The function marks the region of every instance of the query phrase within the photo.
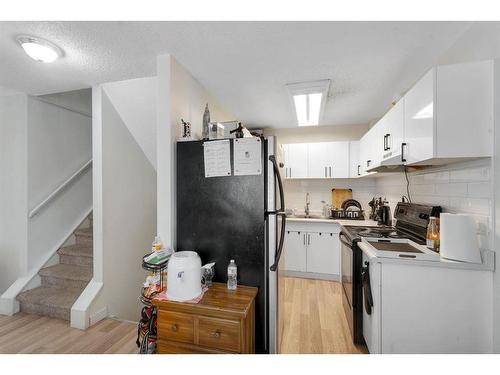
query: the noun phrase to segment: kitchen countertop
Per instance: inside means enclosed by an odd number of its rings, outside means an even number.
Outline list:
[[[443,258],[438,261],[433,261],[409,259],[391,258],[377,257],[375,253],[364,243],[360,242],[357,246],[368,256],[370,263],[383,263],[405,265],[412,266],[435,267],[460,269],[471,270],[494,271],[494,252],[489,250],[481,250],[482,263],[471,263],[448,260]]]
[[[299,222],[322,223],[327,223],[343,225],[360,226],[377,226],[377,222],[372,220],[344,220],[324,218],[302,218],[290,216],[287,216],[286,220],[292,222]]]

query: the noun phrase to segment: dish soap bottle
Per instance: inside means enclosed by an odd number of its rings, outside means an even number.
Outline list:
[[[209,139],[209,135],[210,117],[210,113],[209,111],[208,104],[207,102],[203,116],[202,131],[202,139]]]
[[[440,237],[439,218],[435,217],[430,217],[429,223],[427,229],[426,242],[426,246],[430,249],[439,252],[440,242]]]
[[[234,259],[231,259],[229,264],[227,268],[227,273],[228,277],[227,284],[227,288],[230,290],[236,290],[237,288],[237,266],[235,263]]]

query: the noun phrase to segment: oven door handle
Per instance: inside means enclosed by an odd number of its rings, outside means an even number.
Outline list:
[[[347,238],[344,233],[340,232],[339,237],[340,242],[346,246],[352,249],[352,244],[347,241]]]

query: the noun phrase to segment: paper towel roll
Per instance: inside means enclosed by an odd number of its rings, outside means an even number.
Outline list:
[[[476,231],[476,224],[474,220],[471,216],[463,214],[458,214],[442,213],[440,216],[440,251],[441,257],[452,260],[474,263],[481,263],[481,258]]]

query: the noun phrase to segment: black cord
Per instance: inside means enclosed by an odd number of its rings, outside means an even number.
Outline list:
[[[409,188],[410,182],[408,176],[407,170],[407,166],[405,164],[404,166],[404,170],[405,176],[407,183],[406,187],[407,193],[407,197],[410,204],[411,202],[411,198]]]

